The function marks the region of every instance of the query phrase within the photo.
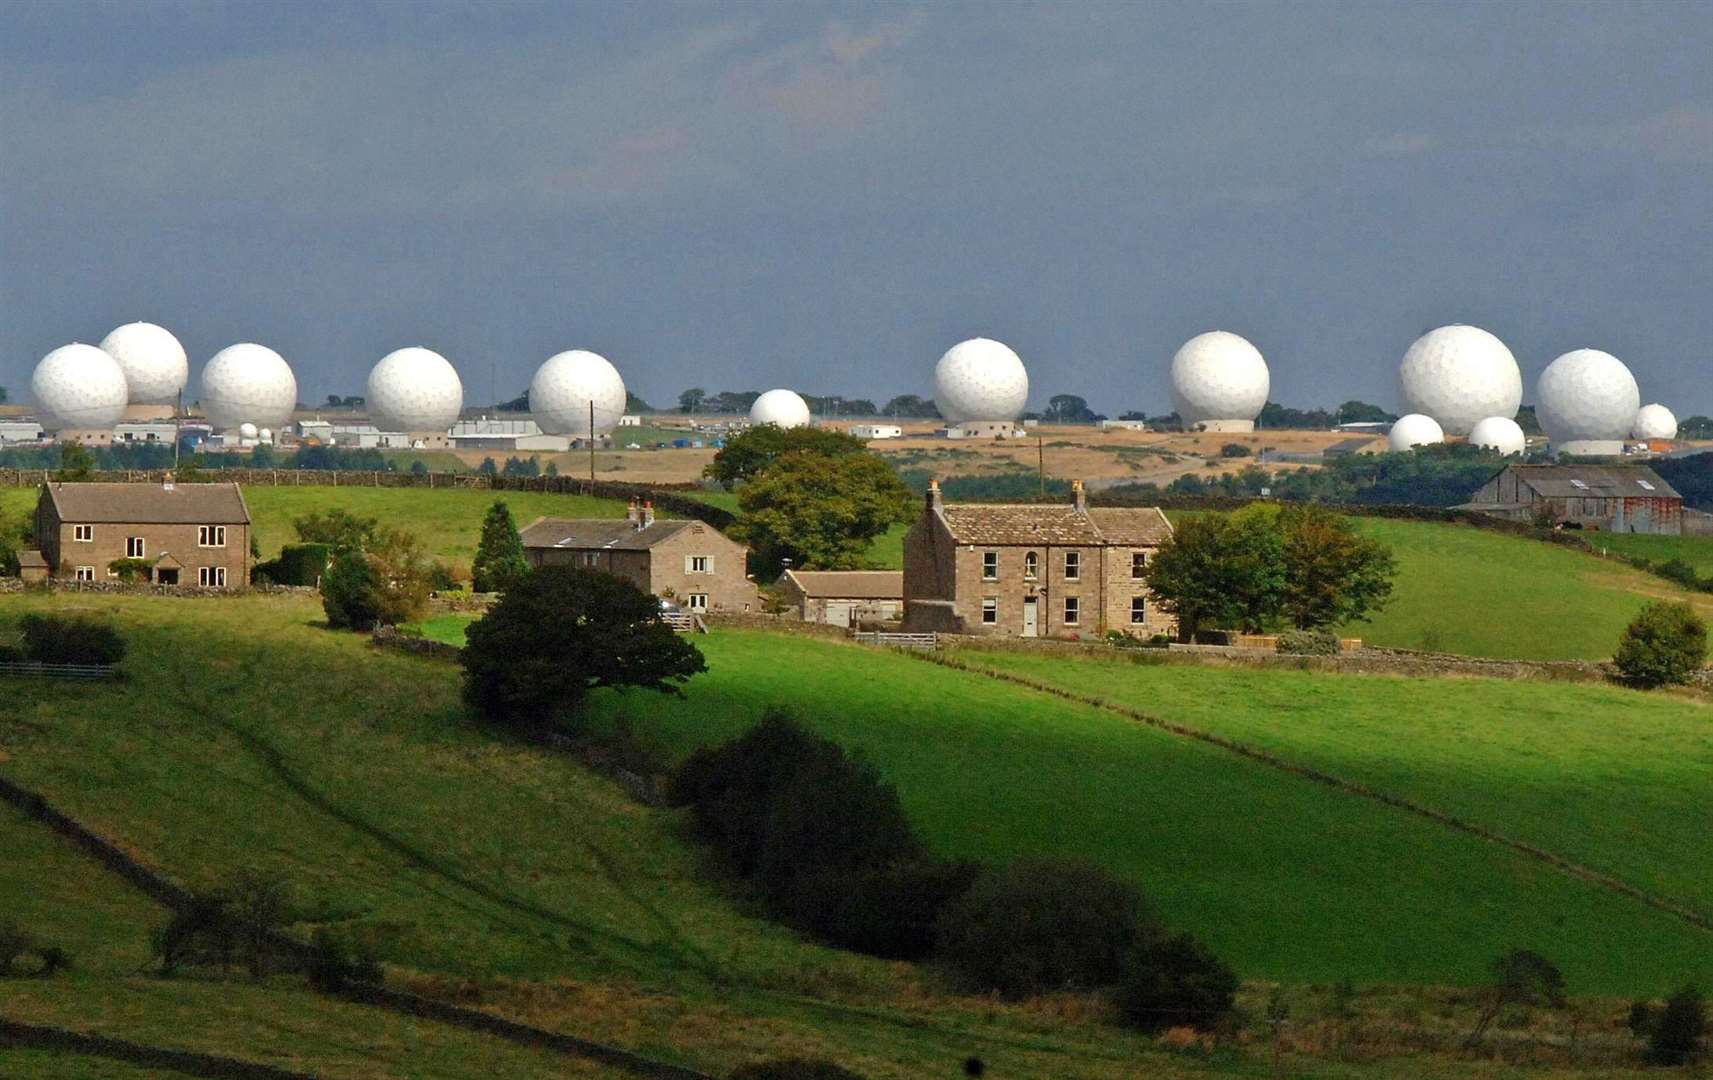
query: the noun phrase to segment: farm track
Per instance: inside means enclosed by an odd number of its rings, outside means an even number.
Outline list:
[[[1096,696],[1082,694],[1023,676],[928,652],[903,650],[907,655],[935,665],[1004,682],[1114,714],[1182,738],[1210,745],[1259,763],[1416,816],[1509,849],[1587,883],[1640,902],[1704,931],[1713,932],[1713,917],[1675,899],[1651,893],[1622,880],[1538,846],[1418,802],[1375,789],[1366,784],[1303,765],[1235,739],[1180,724]]]

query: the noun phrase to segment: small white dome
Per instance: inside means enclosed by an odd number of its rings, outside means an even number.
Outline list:
[[[1678,425],[1677,419],[1671,410],[1662,404],[1655,403],[1643,406],[1637,413],[1632,428],[1632,436],[1637,439],[1648,440],[1673,440],[1677,437]]]
[[[297,385],[290,366],[276,351],[258,344],[242,343],[224,348],[208,362],[201,375],[201,403],[211,424],[218,430],[229,430],[245,423],[278,428],[288,422],[296,405]]]
[[[1193,337],[1176,352],[1170,366],[1170,392],[1174,406],[1187,431],[1201,426],[1209,430],[1253,430],[1253,423],[1266,404],[1270,391],[1270,374],[1264,358],[1255,346],[1237,334],[1224,331],[1211,331]]]
[[[258,430],[257,437],[260,442],[267,443],[272,443],[274,440],[274,434],[271,428],[262,427]]]
[[[1638,385],[1629,369],[1613,355],[1596,349],[1580,349],[1561,355],[1543,371],[1537,384],[1536,404],[1539,421],[1555,452],[1596,455],[1619,453],[1637,418],[1641,403]]]
[[[1487,417],[1514,416],[1520,407],[1523,391],[1522,374],[1512,353],[1497,336],[1477,327],[1451,324],[1431,331],[1416,340],[1407,351],[1399,367],[1400,394],[1405,412],[1432,415],[1449,434],[1468,434],[1477,422]]]
[[[530,413],[544,432],[582,438],[610,433],[624,414],[627,395],[624,383],[616,368],[602,356],[588,350],[571,350],[554,355],[543,363],[534,376],[529,391]],[[591,431],[591,403],[593,407],[593,427]]]
[[[104,350],[87,344],[73,343],[51,350],[35,367],[31,382],[32,394],[42,413],[41,422],[49,430],[85,428],[109,428],[123,416],[129,395],[125,375],[118,361]]]
[[[366,405],[371,418],[381,430],[402,432],[447,431],[456,420],[463,407],[463,388],[457,372],[441,354],[423,347],[407,347],[389,353],[376,363],[368,375]]]
[[[245,439],[253,440],[258,438],[259,430],[256,424],[245,422],[239,425],[238,432],[240,438]]]
[[[1526,436],[1519,424],[1508,416],[1493,416],[1482,419],[1474,425],[1468,436],[1469,444],[1495,451],[1504,456],[1513,456],[1522,454],[1526,448]]]
[[[1410,414],[1401,417],[1391,426],[1388,437],[1391,452],[1405,452],[1415,447],[1444,443],[1444,433],[1439,423],[1432,418],[1422,414]]]
[[[749,414],[751,423],[757,425],[771,424],[783,428],[801,427],[810,423],[812,413],[803,398],[792,390],[780,388],[767,391],[759,396],[752,405]]]
[[[134,404],[174,404],[188,383],[189,365],[185,349],[174,335],[160,326],[145,322],[135,322],[115,328],[101,343],[101,348],[115,358],[126,375],[130,402]]]
[[[1017,353],[1003,343],[985,338],[974,338],[956,344],[942,356],[935,368],[935,403],[942,417],[953,424],[969,421],[1007,421],[1016,419],[1026,407],[1029,388],[1027,370]]]

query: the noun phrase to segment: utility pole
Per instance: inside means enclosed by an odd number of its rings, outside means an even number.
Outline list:
[[[594,495],[596,471],[595,444],[595,404],[592,398],[589,403],[589,468],[590,494]]]
[[[1044,449],[1044,437],[1039,431],[1037,435],[1038,451],[1038,473],[1040,489],[1040,495],[1043,501],[1045,497]]]

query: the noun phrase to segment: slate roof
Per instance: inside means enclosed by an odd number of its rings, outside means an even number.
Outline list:
[[[20,568],[46,569],[48,565],[45,558],[39,550],[33,549],[19,549],[16,555]]]
[[[1000,545],[1149,545],[1162,543],[1171,536],[1172,528],[1162,512],[1155,507],[1095,508],[1079,513],[1074,505],[1032,504],[947,504],[941,513],[954,540],[958,543]]]
[[[807,597],[845,599],[901,599],[903,595],[902,571],[809,571],[789,570],[785,574]]]
[[[239,486],[234,483],[176,483],[169,489],[156,483],[98,483],[51,482],[45,487],[61,521],[68,523],[177,524],[249,524],[251,518]]]
[[[671,520],[657,519],[646,528],[638,529],[635,523],[625,519],[572,519],[544,517],[536,520],[520,531],[524,548],[550,549],[645,551],[696,523],[689,520],[675,519]]]
[[[1520,481],[1544,497],[1655,498],[1681,499],[1681,495],[1651,469],[1644,466],[1530,465],[1512,467]]]

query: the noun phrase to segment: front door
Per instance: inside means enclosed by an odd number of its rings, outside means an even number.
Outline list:
[[[1038,612],[1037,599],[1033,597],[1026,597],[1023,603],[1023,621],[1021,636],[1031,638],[1038,637]]]
[[[179,572],[178,568],[158,567],[156,573],[156,583],[165,586],[177,586],[179,582]]]

